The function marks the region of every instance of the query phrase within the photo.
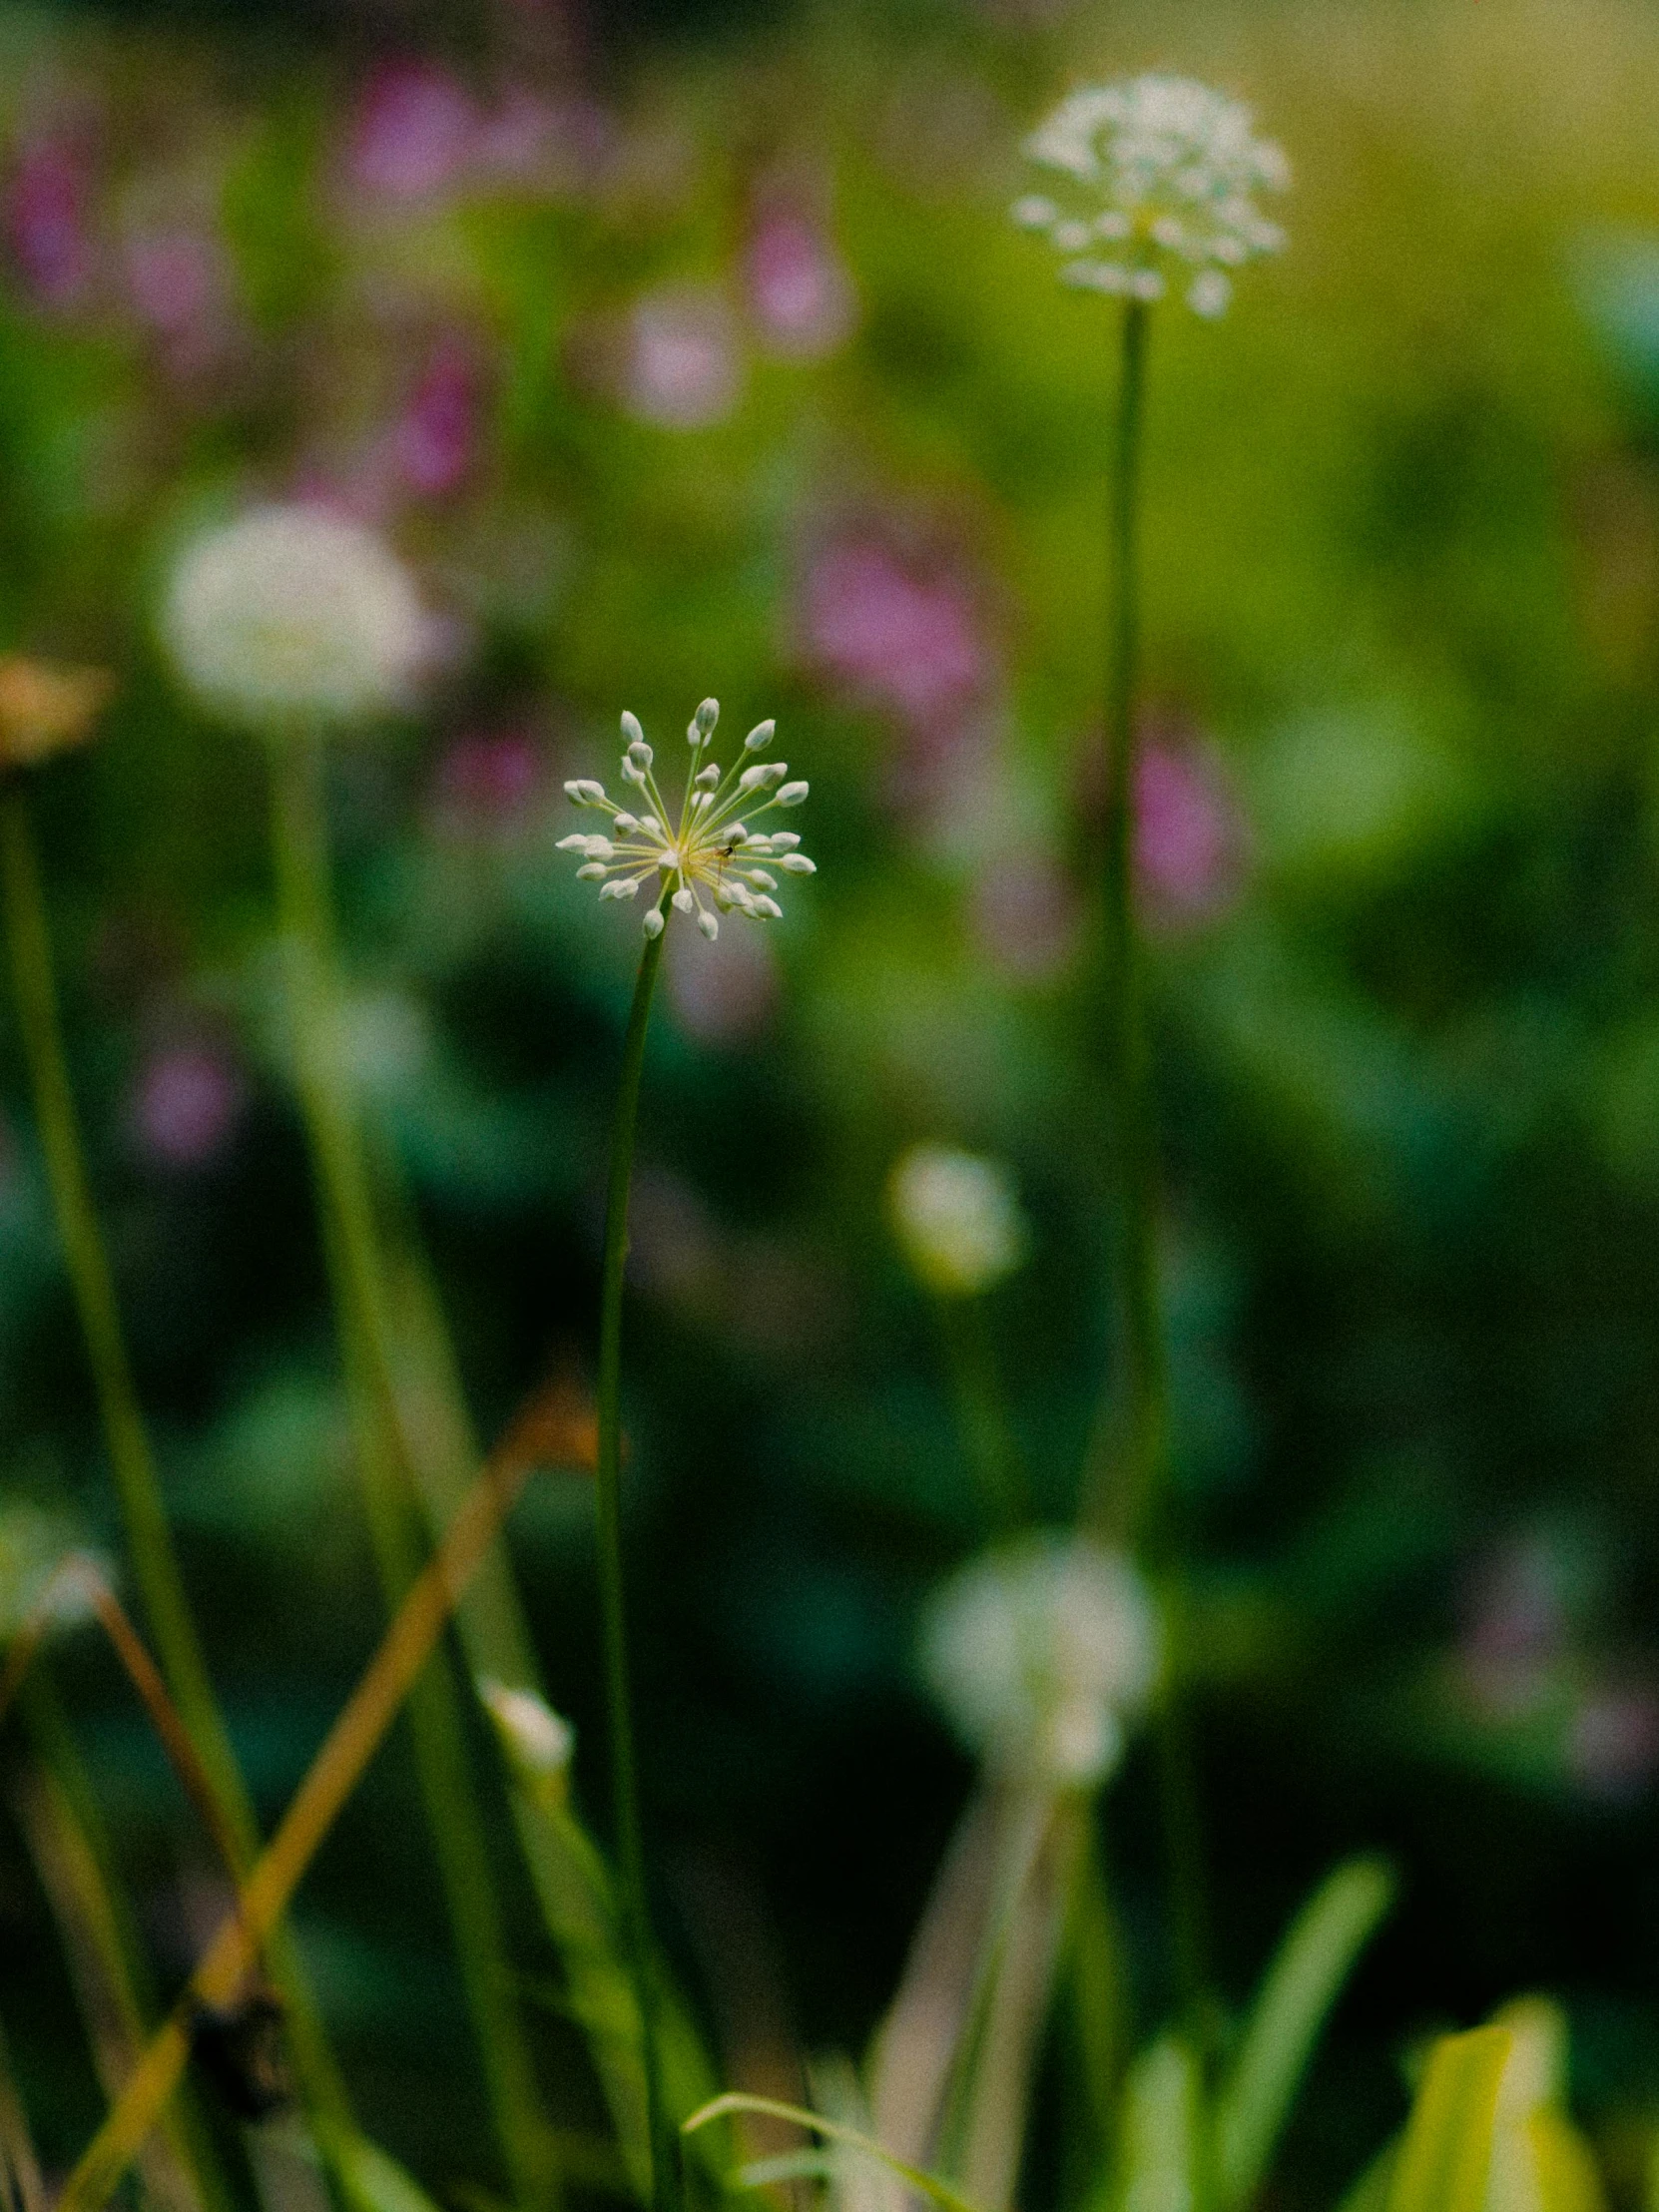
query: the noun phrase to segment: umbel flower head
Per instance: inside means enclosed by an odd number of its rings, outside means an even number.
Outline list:
[[[737,761],[725,772],[705,758],[720,716],[717,700],[703,700],[687,730],[691,759],[678,815],[663,801],[654,771],[654,754],[637,719],[627,711],[620,717],[626,746],[621,765],[621,780],[635,792],[638,812],[609,798],[602,784],[590,779],[569,780],[563,788],[574,805],[610,815],[611,833],[575,833],[559,840],[559,848],[585,855],[577,876],[598,883],[600,898],[631,899],[654,874],[675,910],[697,916],[698,928],[711,942],[719,935],[718,913],[735,910],[754,919],[780,918],[776,878],[762,860],[788,873],[814,874],[817,865],[800,850],[801,836],[781,829],[752,830],[751,823],[777,809],[793,809],[807,799],[809,783],[789,780],[787,763],[759,763],[753,757],[771,745],[776,723],[766,720],[749,733]],[[659,902],[642,917],[647,938],[661,934],[665,917]]]
[[[888,1216],[906,1262],[924,1286],[942,1298],[970,1297],[988,1290],[1021,1266],[1029,1246],[1029,1231],[1009,1171],[999,1162],[951,1148],[919,1144],[902,1155],[892,1168],[887,1187]]]
[[[173,575],[161,619],[164,639],[185,682],[211,710],[227,721],[274,736],[299,727],[338,727],[375,719],[408,706],[431,648],[431,626],[407,571],[385,544],[367,527],[309,504],[261,507],[188,546]]]
[[[969,1560],[934,1593],[923,1616],[920,1649],[921,1671],[966,1746],[1000,1779],[1048,1787],[1086,1788],[1104,1779],[1121,1758],[1125,1723],[1145,1706],[1159,1672],[1160,1640],[1154,1603],[1138,1572],[1122,1554],[1079,1539],[1039,1533],[998,1547]]]
[[[1151,302],[1182,286],[1188,306],[1204,316],[1220,315],[1231,299],[1232,273],[1255,257],[1283,250],[1285,233],[1258,210],[1256,193],[1284,191],[1291,179],[1288,159],[1277,145],[1255,135],[1251,111],[1243,104],[1189,78],[1151,74],[1108,86],[1083,86],[1073,91],[1026,142],[1025,155],[1047,173],[1050,189],[1020,198],[1011,211],[1020,226],[1045,233],[1065,259],[1061,276],[1071,284]]]

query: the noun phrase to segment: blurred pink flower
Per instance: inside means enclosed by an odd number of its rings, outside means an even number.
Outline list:
[[[153,1165],[188,1171],[211,1164],[225,1149],[241,1117],[246,1100],[246,1086],[238,1069],[224,1053],[205,1043],[191,1042],[162,1047],[150,1056],[139,1070],[131,1112],[139,1150]]]
[[[830,678],[860,698],[920,722],[931,722],[959,711],[988,684],[993,665],[967,587],[953,575],[919,573],[874,537],[848,537],[830,543],[813,561],[804,589],[803,628],[808,653]]]
[[[724,296],[714,288],[674,285],[646,294],[636,302],[629,320],[625,389],[629,409],[643,419],[669,428],[697,428],[717,421],[732,411],[741,391],[742,371],[731,310]]]
[[[1139,893],[1152,918],[1175,924],[1207,918],[1227,905],[1237,890],[1244,843],[1242,819],[1213,762],[1199,746],[1156,742],[1147,744],[1140,755],[1136,785],[1136,865]]]
[[[475,455],[479,400],[477,372],[463,344],[450,338],[437,346],[392,430],[392,446],[396,470],[407,488],[426,497],[440,497],[455,490],[465,478]]]
[[[347,167],[353,183],[364,192],[402,200],[426,197],[454,179],[471,158],[480,118],[466,88],[450,73],[428,63],[387,62],[373,71],[362,91],[353,124]]]
[[[127,240],[124,263],[127,286],[136,313],[163,339],[174,365],[186,371],[202,366],[219,354],[228,333],[231,275],[223,248],[209,232],[182,228],[137,234]]]
[[[670,930],[665,961],[669,999],[683,1029],[702,1042],[721,1046],[751,1038],[766,1028],[780,995],[776,955],[765,933],[757,928],[727,926],[712,944],[686,929]]]
[[[774,351],[804,359],[831,352],[849,336],[855,319],[855,295],[843,263],[818,227],[798,213],[780,210],[763,218],[752,237],[745,263],[751,306]]]
[[[1020,980],[1035,980],[1052,975],[1065,965],[1075,945],[1080,915],[1076,889],[1047,852],[1039,850],[997,857],[974,884],[969,913],[974,938],[989,963]]]
[[[457,740],[443,755],[437,767],[433,795],[436,814],[445,827],[465,831],[516,826],[531,812],[548,784],[547,761],[536,741],[526,732],[475,734]]]
[[[27,286],[41,299],[56,305],[69,302],[86,290],[91,278],[94,256],[88,228],[89,175],[85,160],[74,145],[63,137],[44,137],[22,149],[6,192],[5,225],[13,260]]]
[[[1644,1690],[1599,1688],[1585,1695],[1574,1714],[1568,1734],[1566,1756],[1569,1775],[1587,1794],[1608,1802],[1624,1802],[1637,1794],[1659,1766],[1659,1698]]]

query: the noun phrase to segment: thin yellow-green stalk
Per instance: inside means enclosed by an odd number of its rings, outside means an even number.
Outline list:
[[[322,791],[322,747],[316,732],[293,731],[273,756],[273,836],[298,1093],[309,1139],[366,1514],[387,1605],[397,1605],[419,1565],[412,1507],[418,1494],[400,1403],[374,1204],[347,1066],[333,956],[333,923]],[[496,2126],[516,2195],[525,2208],[547,2203],[557,2187],[551,2129],[542,2108],[527,2036],[513,1992],[484,1827],[468,1762],[454,1677],[440,1660],[416,1684],[409,1707],[419,1780]]]
[[[46,911],[24,785],[15,773],[0,784],[0,888],[20,1027],[48,1181],[91,1367],[135,1577],[170,1689],[233,1836],[240,1866],[251,1864],[260,1846],[256,1817],[218,1704],[178,1564],[150,1440],[136,1390],[112,1274],[92,1196],[62,1035]],[[271,1966],[284,1999],[294,2055],[312,2116],[335,2130],[351,2122],[345,2089],[302,1969],[284,1931],[274,1928],[269,1948]]]

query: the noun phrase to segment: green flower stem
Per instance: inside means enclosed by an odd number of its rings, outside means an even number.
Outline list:
[[[667,931],[645,941],[625,1037],[622,1072],[614,1118],[603,1257],[598,1401],[597,1523],[607,1694],[623,1933],[641,2020],[654,2212],[677,2212],[680,2194],[678,2152],[665,2108],[659,2048],[658,2011],[640,1822],[626,1632],[620,1520],[621,1432],[620,1403],[623,1290],[628,1240],[628,1211],[642,1070],[651,1003]]]
[[[1185,2011],[1202,2044],[1210,2011],[1207,1911],[1196,1776],[1180,1686],[1178,1565],[1168,1490],[1170,1389],[1158,1271],[1159,1159],[1134,881],[1140,632],[1140,492],[1149,312],[1134,300],[1125,306],[1110,498],[1110,674],[1106,736],[1108,750],[1103,884],[1103,961],[1106,1095],[1117,1162],[1118,1223],[1115,1244],[1115,1303],[1121,1335],[1121,1410],[1112,1424],[1119,1447],[1113,1454],[1116,1496],[1096,1496],[1095,1515],[1113,1532],[1131,1541],[1165,1580],[1171,1644],[1158,1720],[1166,1854],[1176,1972]]]
[[[261,1844],[254,1809],[214,1692],[175,1551],[149,1435],[138,1399],[107,1254],[92,1197],[63,1043],[46,910],[25,790],[15,775],[0,784],[0,885],[19,1022],[49,1186],[86,1344],[135,1576],[169,1687],[236,1841],[241,1870],[252,1865]],[[293,2053],[322,2146],[352,2125],[345,2087],[287,1931],[278,1927],[268,1945],[268,1959],[283,1998]]]
[[[1158,1161],[1134,888],[1134,820],[1138,762],[1140,468],[1149,319],[1145,304],[1131,301],[1124,314],[1121,378],[1111,488],[1111,677],[1108,706],[1103,919],[1107,1096],[1118,1163],[1117,1304],[1122,1333],[1127,1438],[1120,1476],[1124,1491],[1118,1507],[1126,1533],[1144,1537],[1161,1512],[1168,1436],[1168,1368],[1159,1308],[1157,1264]]]
[[[396,1367],[370,1179],[351,1093],[335,980],[321,742],[316,731],[289,731],[273,755],[273,836],[298,1091],[312,1156],[366,1515],[386,1602],[395,1610],[419,1567],[412,1511],[418,1492],[396,1384]],[[514,2000],[482,1817],[477,1804],[453,1679],[441,1658],[422,1672],[409,1701],[417,1770],[497,2132],[520,2206],[545,2205],[556,2190],[556,2165],[523,2022]]]
[[[982,1295],[936,1298],[935,1303],[956,1398],[961,1435],[979,1487],[986,1524],[994,1533],[1004,1533],[1022,1523],[1029,1504],[1025,1472],[997,1373],[994,1344]]]

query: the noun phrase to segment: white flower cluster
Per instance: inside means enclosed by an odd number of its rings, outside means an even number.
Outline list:
[[[968,1297],[988,1290],[1020,1266],[1030,1245],[1028,1228],[1009,1171],[998,1162],[951,1148],[918,1144],[899,1158],[890,1175],[887,1192],[889,1219],[910,1268],[926,1288],[943,1298]]]
[[[598,781],[576,778],[563,786],[573,805],[610,814],[612,834],[575,833],[559,840],[559,849],[584,854],[578,877],[600,884],[600,898],[632,899],[651,875],[658,875],[674,909],[697,916],[698,928],[711,942],[719,935],[718,911],[735,910],[755,919],[781,918],[776,878],[760,860],[797,875],[816,873],[816,864],[800,850],[800,835],[780,829],[754,832],[745,819],[800,805],[810,795],[807,781],[788,781],[787,763],[742,763],[772,743],[776,724],[769,719],[750,731],[738,760],[724,775],[717,764],[702,762],[719,719],[718,701],[702,701],[687,731],[693,759],[677,818],[663,800],[654,773],[654,752],[631,712],[620,717],[626,743],[621,778],[640,795],[641,813],[617,806]],[[659,902],[642,919],[647,938],[661,934],[665,918]]]
[[[261,508],[203,536],[187,549],[174,574],[161,620],[164,639],[186,683],[213,712],[234,723],[274,735],[301,726],[337,726],[371,720],[408,706],[432,645],[432,627],[405,568],[373,531],[316,506],[297,504]]]
[[[1062,275],[1069,283],[1144,301],[1162,299],[1174,284],[1184,284],[1186,303],[1202,316],[1218,316],[1231,300],[1232,273],[1254,257],[1281,251],[1286,234],[1255,205],[1258,191],[1282,192],[1290,182],[1290,164],[1279,146],[1256,136],[1247,106],[1191,79],[1150,73],[1116,85],[1080,87],[1069,95],[1026,143],[1027,157],[1064,182],[1016,201],[1011,214],[1022,227],[1045,233],[1065,259]]]
[[[922,1618],[921,1670],[966,1747],[1002,1779],[1049,1787],[1087,1788],[1111,1773],[1122,1753],[1125,1723],[1145,1706],[1158,1676],[1160,1639],[1155,1605],[1142,1579],[1126,1557],[1079,1539],[1043,1534],[1020,1539],[972,1558],[934,1593]]]

